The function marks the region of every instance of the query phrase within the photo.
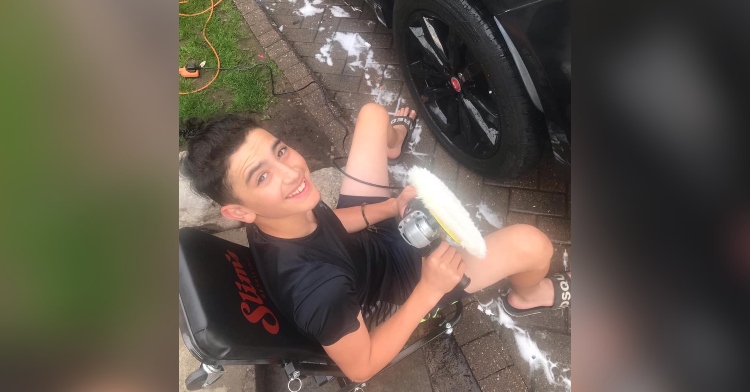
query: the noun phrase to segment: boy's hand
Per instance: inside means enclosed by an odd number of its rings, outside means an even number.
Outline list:
[[[416,188],[411,185],[407,185],[402,191],[396,199],[397,212],[398,216],[403,217],[406,206],[412,199],[416,197],[417,193]]]
[[[442,295],[452,290],[459,282],[463,276],[466,266],[460,254],[455,247],[449,245],[446,241],[442,241],[440,245],[427,257],[423,259],[422,268],[422,273],[420,282],[433,292]]]

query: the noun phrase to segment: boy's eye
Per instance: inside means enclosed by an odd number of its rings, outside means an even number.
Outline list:
[[[282,157],[281,156],[285,155],[287,149],[288,148],[284,147],[280,149],[278,153],[278,157]]]
[[[258,184],[259,184],[267,178],[267,173],[265,173],[261,174],[258,178]]]

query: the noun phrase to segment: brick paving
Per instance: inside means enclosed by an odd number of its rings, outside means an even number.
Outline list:
[[[321,85],[341,116],[353,121],[362,105],[371,102],[379,103],[390,111],[413,102],[403,78],[391,31],[380,24],[363,0],[234,0],[269,57],[277,63],[291,86],[299,88],[314,80]],[[437,142],[427,127],[419,120],[419,142],[413,145],[414,154],[408,154],[394,170],[392,180],[398,184],[398,169],[418,165],[428,168],[445,182],[467,206],[471,214],[478,213],[480,205],[496,217],[484,215],[478,225],[485,234],[495,229],[492,223],[504,226],[519,223],[534,225],[547,234],[556,246],[551,271],[563,272],[563,252],[567,251],[572,260],[570,225],[570,185],[556,174],[548,161],[514,180],[497,180],[481,177],[457,163]],[[495,299],[502,282],[467,299],[464,318],[448,341],[434,342],[423,349],[423,367],[416,366],[413,359],[406,365],[389,370],[388,380],[392,383],[430,378],[418,387],[411,386],[410,390],[455,390],[508,391],[567,391],[565,385],[549,385],[542,371],[531,371],[528,363],[521,357],[513,331],[496,323],[477,309],[477,305]],[[570,366],[570,314],[565,310],[517,319],[515,324],[528,333],[544,353],[562,369]],[[331,118],[321,91],[311,86],[298,94],[326,131],[333,150],[338,150],[345,132],[339,126],[331,127]],[[469,372],[461,372],[463,365],[468,365]],[[415,366],[422,374],[415,376]],[[379,384],[374,378],[373,387]]]

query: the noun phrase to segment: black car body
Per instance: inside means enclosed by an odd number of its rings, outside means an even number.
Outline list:
[[[489,12],[512,56],[515,67],[523,82],[526,92],[536,108],[543,113],[549,137],[548,141],[556,162],[563,173],[569,175],[571,159],[571,5],[569,0],[473,0],[481,3]],[[365,0],[374,10],[380,22],[387,27],[392,28],[394,2],[400,0]]]

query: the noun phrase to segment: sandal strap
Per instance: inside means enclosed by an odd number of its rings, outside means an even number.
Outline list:
[[[571,299],[572,295],[571,290],[571,277],[566,273],[556,273],[549,276],[549,278],[552,282],[554,290],[554,301],[552,309],[567,308],[571,307]]]
[[[396,116],[391,119],[390,124],[393,125],[402,125],[406,126],[409,131],[413,131],[416,125],[414,120],[410,117],[406,116]]]

